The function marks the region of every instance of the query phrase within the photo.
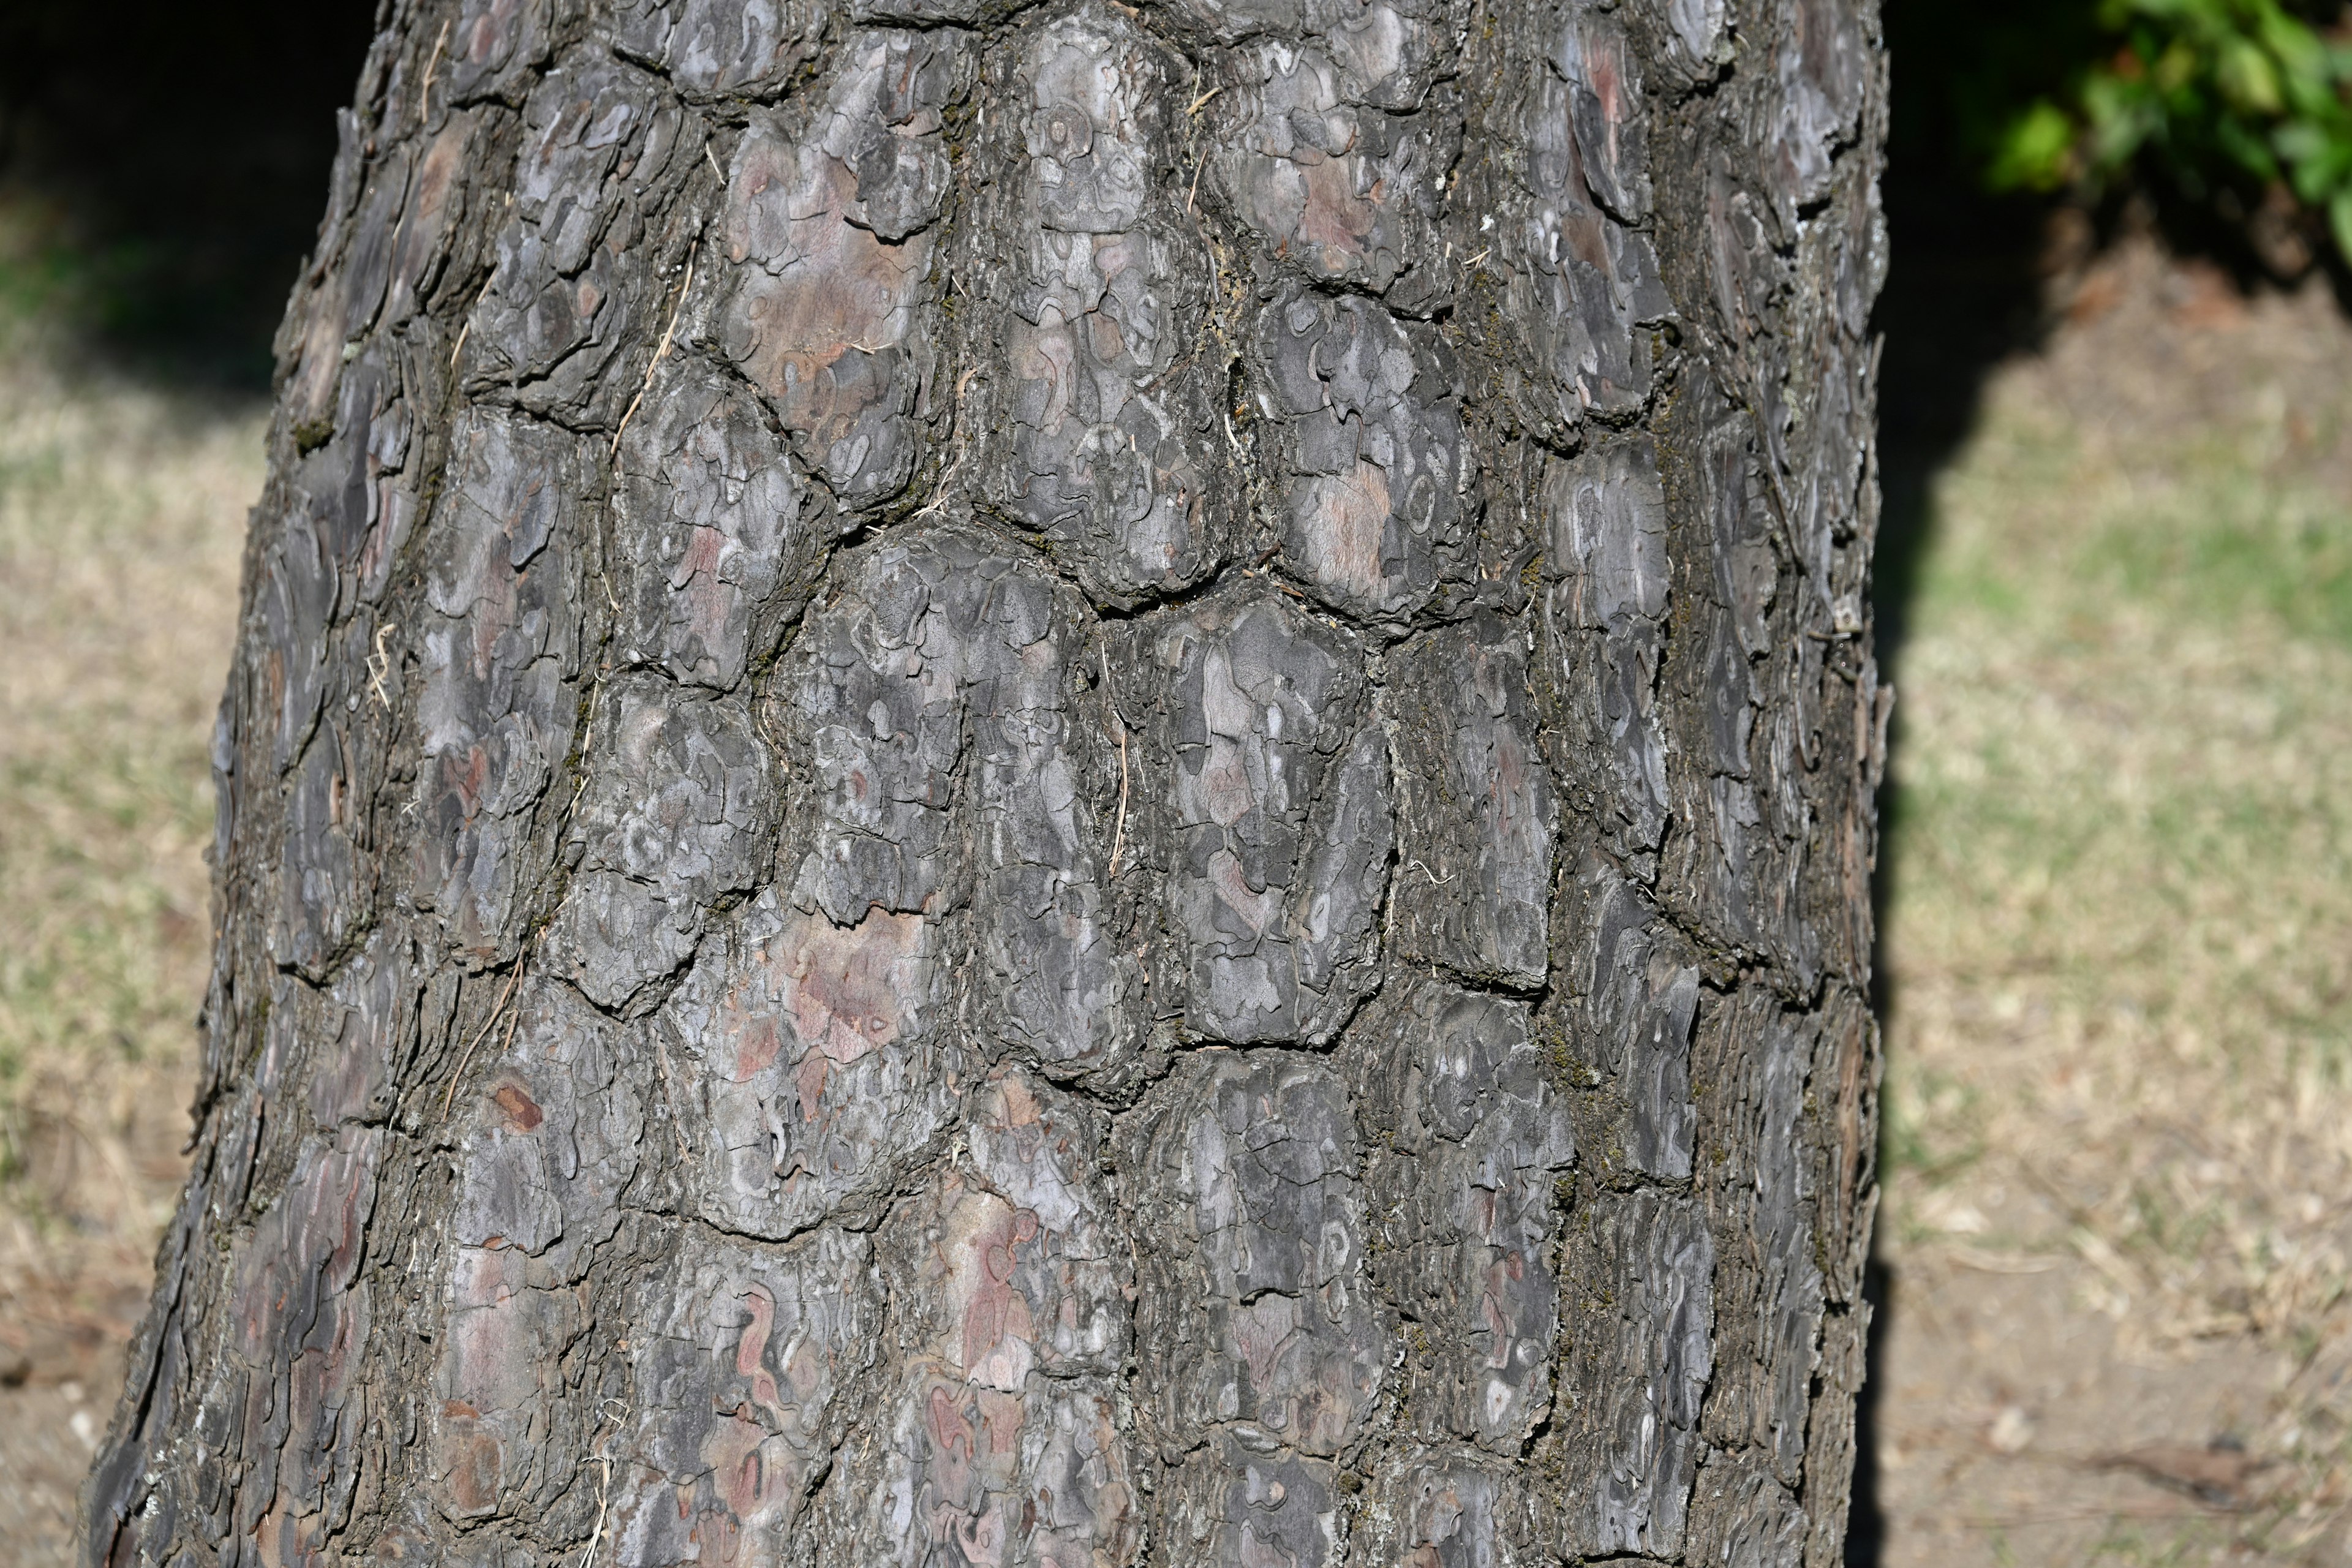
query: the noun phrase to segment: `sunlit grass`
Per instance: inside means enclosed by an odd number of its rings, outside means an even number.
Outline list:
[[[234,622],[242,520],[260,484],[259,411],[249,405],[225,410],[127,384],[76,362],[70,346],[22,316],[0,320],[0,1164],[13,1209],[37,1215],[65,1208],[89,1224],[97,1195],[77,1190],[69,1145],[118,1135],[157,1072],[173,1078],[190,1058],[209,943],[207,873],[201,858],[213,816],[206,752]]]
[[[1928,556],[1902,676],[1906,712],[1893,818],[1895,942],[1906,964],[1955,975],[2031,975],[2085,1010],[2126,1005],[2149,1028],[2179,1025],[2229,1052],[2305,1049],[2335,1061],[2352,1038],[2352,506],[2263,462],[2259,428],[2173,452],[2106,453],[2029,410],[2000,409],[1938,494],[1943,535]]]

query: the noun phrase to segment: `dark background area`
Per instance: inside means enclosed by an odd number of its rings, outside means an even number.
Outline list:
[[[349,102],[375,18],[374,0],[0,0],[0,183],[30,227],[10,264],[16,288],[37,290],[43,308],[68,312],[98,347],[153,374],[253,390],[268,388],[270,342],[297,270],[313,238],[336,143],[335,112]]]
[[[2040,332],[2051,201],[2039,196],[1988,194],[1975,175],[1982,151],[1973,143],[1971,102],[2016,91],[2013,60],[2046,54],[2054,66],[2063,57],[2052,41],[2032,37],[2047,27],[2053,7],[2030,0],[1954,6],[1946,0],[1890,0],[1884,15],[1893,77],[1888,163],[1883,192],[1893,262],[1874,324],[1885,335],[1879,402],[1884,512],[1874,567],[1876,629],[1883,664],[1899,648],[1924,529],[1927,484],[1973,426],[1979,384],[2000,359],[2032,342]]]

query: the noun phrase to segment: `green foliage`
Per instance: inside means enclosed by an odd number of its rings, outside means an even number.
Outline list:
[[[2284,185],[2304,206],[2326,216],[2339,251],[2352,261],[2352,47],[2341,7],[2264,0],[2099,0],[2095,5],[2059,6],[2043,15],[2042,50],[2029,50],[2027,37],[2008,40],[2013,58],[1994,47],[1978,69],[1971,127],[1984,180],[1997,190],[2099,189],[2128,174],[2159,176],[2198,201],[2244,183]]]

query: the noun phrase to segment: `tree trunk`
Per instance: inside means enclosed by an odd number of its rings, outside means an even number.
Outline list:
[[[1885,79],[1870,0],[1079,0],[1029,11],[972,0],[396,0],[347,116],[327,220],[284,330],[271,482],[253,521],[241,640],[217,737],[219,926],[190,1182],[87,1508],[91,1563],[279,1563],[365,1557],[468,1563],[1497,1564],[1588,1559],[1827,1564],[1840,1554],[1861,1361],[1876,1078],[1867,891],[1885,717],[1863,595],[1875,511],[1868,312],[1885,262],[1875,193]]]

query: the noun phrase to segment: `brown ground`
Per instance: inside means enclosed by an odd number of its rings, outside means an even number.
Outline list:
[[[1887,1564],[2343,1563],[2352,1485],[2352,1117],[2345,1113],[2352,983],[2352,331],[2323,297],[2243,303],[2210,277],[2127,249],[2076,281],[2050,349],[1998,374],[1980,429],[1942,477],[1901,686],[1887,954],[1894,980],[1883,1251],[1894,1281],[1879,1368],[1880,1489]],[[206,741],[231,635],[243,511],[259,487],[260,411],[202,406],[63,367],[59,349],[0,331],[0,1556],[36,1568],[65,1562],[74,1490],[105,1419],[176,1180],[205,953]]]

